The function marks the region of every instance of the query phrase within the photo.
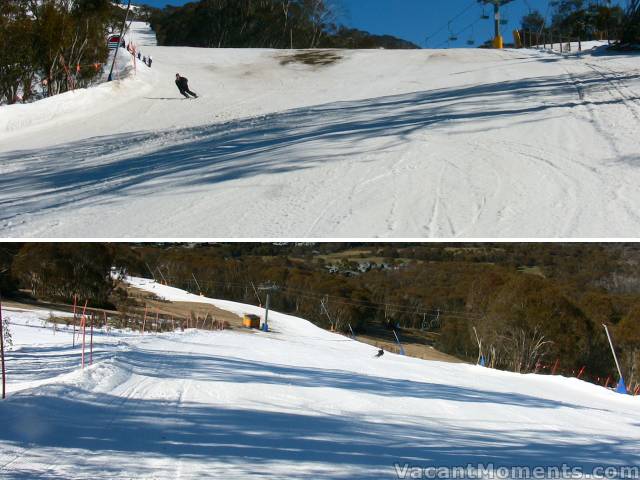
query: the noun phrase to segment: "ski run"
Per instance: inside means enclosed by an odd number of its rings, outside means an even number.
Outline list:
[[[395,51],[282,51],[258,49],[210,49],[155,46],[155,35],[144,23],[136,23],[129,38],[155,60],[151,69],[124,53],[118,81],[28,104],[0,107],[0,231],[4,237],[216,237],[220,238],[363,237],[636,237],[640,224],[640,147],[640,79],[637,55],[609,54],[596,43],[585,44],[586,52],[566,55],[532,49],[498,51],[478,49]],[[183,99],[174,83],[176,72],[186,77],[199,99]]]
[[[640,466],[640,398],[625,396],[571,377],[514,374],[470,365],[426,361],[388,353],[375,359],[376,348],[318,328],[303,319],[274,312],[269,315],[270,332],[233,330],[215,331],[190,330],[160,334],[95,330],[93,364],[80,369],[80,346],[72,347],[72,327],[59,326],[57,333],[47,321],[49,311],[13,307],[4,310],[12,326],[14,345],[7,358],[9,398],[0,403],[0,479],[141,479],[262,478],[365,479],[410,478],[429,466],[460,468],[484,466],[485,471],[471,470],[476,478],[517,478],[512,468],[558,468],[561,475],[536,478],[584,478],[607,467],[607,478],[625,478],[625,468]],[[231,312],[265,314],[257,307],[205,298],[139,278],[128,278],[129,283],[163,298],[176,301],[208,302]]]

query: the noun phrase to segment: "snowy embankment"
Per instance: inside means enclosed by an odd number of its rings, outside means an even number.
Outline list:
[[[105,356],[83,371],[63,372],[43,385],[20,390],[0,404],[0,478],[42,478],[169,479],[182,478],[396,478],[395,463],[439,467],[465,466],[469,463],[500,466],[572,466],[589,473],[599,466],[633,466],[639,464],[640,418],[638,398],[623,396],[575,379],[499,372],[469,365],[431,362],[389,354],[374,360],[374,348],[322,330],[302,319],[270,312],[271,332],[199,331],[140,336],[123,334]],[[79,351],[43,338],[48,329],[35,335],[33,330],[17,332],[18,342],[34,344],[25,356],[24,349],[9,355],[10,382],[24,370],[28,376],[30,360],[48,355],[54,360],[73,354],[76,368],[79,363]],[[170,300],[209,302],[236,312],[264,312],[250,306],[204,298],[134,277],[129,282]],[[39,369],[46,376],[46,365]]]
[[[501,50],[342,51],[324,52],[153,47],[152,33],[142,24],[136,24],[131,38],[155,59],[151,69],[140,64],[136,78],[31,105],[0,108],[0,229],[4,236],[159,237],[613,237],[635,237],[640,227],[640,176],[637,134],[640,129],[640,80],[636,55],[609,55],[598,49],[564,56],[535,50]],[[175,72],[187,77],[199,100],[183,100],[174,84]],[[32,125],[23,118],[40,118],[46,119]]]
[[[142,92],[147,91],[150,87],[151,73],[145,64],[136,61],[125,49],[121,49],[114,65],[113,77],[115,81],[111,82],[106,82],[113,58],[113,51],[110,55],[97,84],[87,88],[78,89],[28,104],[17,104],[0,107],[0,137],[21,134],[28,131],[30,135],[41,135],[49,129],[60,122],[83,122],[87,115],[105,115],[133,99]]]

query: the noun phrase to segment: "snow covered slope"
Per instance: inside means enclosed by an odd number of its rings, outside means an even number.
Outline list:
[[[600,466],[637,466],[640,462],[640,418],[638,398],[623,396],[574,379],[505,373],[469,365],[431,362],[389,354],[374,360],[375,348],[320,330],[305,320],[272,312],[272,333],[214,332],[191,331],[170,334],[120,337],[119,342],[89,369],[66,372],[37,387],[18,390],[0,405],[0,478],[131,479],[226,478],[397,478],[395,463],[402,474],[404,464],[443,467],[492,464],[496,467],[568,466],[582,470],[570,478],[581,478]],[[43,331],[25,354],[23,349],[9,356],[10,380],[30,369],[29,362],[46,355],[78,365],[79,350],[42,341]],[[138,278],[130,282],[168,299],[210,302],[239,312],[254,311],[254,307],[197,297]],[[51,368],[40,366],[41,375],[56,374]],[[31,335],[22,331],[20,343]]]
[[[36,104],[0,107],[0,231],[4,236],[159,237],[547,237],[636,236],[639,228],[640,176],[637,134],[640,129],[640,79],[636,56],[591,54],[564,56],[532,50],[452,50],[297,52],[266,50],[203,49],[153,46],[147,27],[138,23],[133,36],[145,54],[155,58],[152,69],[138,63],[138,77],[88,91],[72,93]],[[189,78],[191,88],[202,97],[196,100],[182,99],[173,83],[176,72]],[[338,58],[328,65],[305,65],[300,57],[329,54]]]

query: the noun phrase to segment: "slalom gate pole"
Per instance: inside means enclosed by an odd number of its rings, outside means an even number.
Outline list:
[[[72,348],[75,348],[75,344],[76,324],[77,318],[76,309],[77,299],[77,295],[74,295],[73,312],[73,329],[72,344]]]
[[[577,376],[578,379],[580,379],[586,368],[586,366],[583,366],[580,370]]]
[[[159,312],[157,309],[156,314],[156,327],[155,332],[158,333],[159,319]]]
[[[556,359],[556,360],[553,367],[552,371],[552,375],[556,375],[557,369],[559,365],[559,359]]]
[[[86,300],[83,308],[82,315],[80,321],[81,319],[81,324],[82,324],[83,319],[85,315],[88,300]],[[82,325],[80,325],[80,327],[78,333],[78,341],[81,333],[81,329]]]
[[[90,337],[90,357],[89,364],[92,365],[93,345],[93,332],[94,320],[94,316],[92,313],[91,318]]]
[[[128,4],[123,24],[121,29],[119,41],[115,51],[108,79],[109,83],[113,78],[113,72],[115,65],[119,49],[122,43],[124,35],[126,29],[126,25],[131,5],[131,0],[128,0]]]
[[[86,334],[86,318],[83,312],[81,325],[82,331],[82,356],[81,365],[83,369],[85,365],[85,356]]]
[[[2,399],[6,399],[6,372],[5,367],[4,344],[4,331],[3,333],[4,325],[2,315],[2,298],[0,293],[0,359],[2,378]]]
[[[104,323],[106,332],[109,333],[108,323],[108,319],[106,311],[104,311]]]

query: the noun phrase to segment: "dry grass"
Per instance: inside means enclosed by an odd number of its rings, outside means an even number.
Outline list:
[[[321,67],[330,65],[335,63],[342,58],[336,51],[326,50],[306,50],[304,51],[298,51],[294,53],[280,56],[280,64],[284,66],[294,63],[298,63],[313,66]]]
[[[148,307],[148,310],[154,314],[157,312],[161,315],[172,316],[179,318],[186,318],[194,316],[201,318],[205,318],[209,315],[217,321],[225,322],[225,324],[229,324],[230,328],[242,328],[242,318],[235,314],[217,307],[211,304],[195,302],[170,302],[160,299],[151,293],[129,286],[126,287],[130,298],[134,298]]]
[[[451,363],[464,363],[463,361],[453,356],[444,353],[437,350],[431,346],[419,343],[403,342],[403,348],[407,356],[418,358],[426,360],[439,361]],[[367,336],[365,335],[360,335],[355,338],[361,342],[398,354],[400,350],[396,342]]]

